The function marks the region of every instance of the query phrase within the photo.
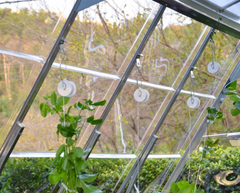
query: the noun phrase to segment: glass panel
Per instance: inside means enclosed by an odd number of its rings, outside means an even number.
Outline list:
[[[163,16],[163,20],[161,20],[155,30],[147,44],[143,52],[144,57],[141,58],[141,63],[143,67],[141,74],[141,80],[155,84],[158,84],[171,87],[175,80],[179,75],[182,70],[189,63],[185,63],[189,55],[194,49],[194,47],[197,42],[200,35],[204,29],[205,26],[183,15],[169,9],[166,9]],[[136,79],[135,74],[132,74],[131,78]]]
[[[98,142],[93,151],[95,153],[133,153],[138,146],[148,128],[149,125],[156,114],[162,103],[167,93],[168,92],[160,90],[154,89],[149,89],[143,86],[143,88],[148,90],[150,96],[148,101],[138,104],[134,98],[133,94],[137,89],[137,85],[126,84],[124,87],[115,104],[104,123],[101,129],[101,136],[98,141]]]
[[[207,0],[219,6],[220,7],[224,7],[224,6],[233,2],[237,0]]]
[[[240,7],[240,3],[238,3],[228,8],[227,10],[231,12],[240,17],[240,12],[239,14]],[[239,21],[238,20],[238,22],[239,22]]]
[[[2,57],[0,59],[0,64],[1,72],[0,74],[1,86],[0,101],[1,99],[0,114],[0,145],[2,145],[3,141],[7,135],[7,134],[16,118],[19,111],[22,106],[36,79],[42,67],[43,66],[39,63],[10,56],[2,54]]]
[[[153,8],[157,10],[158,4],[148,0],[143,5],[138,1],[132,1],[123,3],[122,1],[108,1],[100,3],[98,6],[93,6],[80,12],[78,18],[75,22],[67,39],[68,41],[66,48],[68,54],[68,58],[72,58],[69,64],[76,66],[80,66],[84,68],[105,72],[112,74],[118,74],[121,76],[130,61],[132,55],[137,49],[141,39],[138,37],[143,37],[144,33],[142,30],[146,31],[153,17],[152,13],[150,14]],[[147,10],[141,6],[148,6]],[[131,54],[130,58],[127,56]],[[146,25],[143,29],[143,25]]]

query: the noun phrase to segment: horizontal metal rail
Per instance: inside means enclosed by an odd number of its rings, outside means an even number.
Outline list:
[[[57,153],[41,152],[15,152],[11,153],[10,157],[17,158],[54,158],[56,154]],[[138,157],[134,154],[113,154],[97,153],[93,153],[91,154],[90,154],[89,158],[93,158],[108,159],[133,159]],[[150,154],[148,157],[148,159],[176,159],[181,158],[181,155],[179,154]]]
[[[56,68],[60,68],[60,66],[62,70],[64,70],[81,73],[98,77],[115,80],[120,80],[120,77],[117,75],[96,71],[79,67],[63,64],[58,63],[54,62],[52,65],[52,67]],[[4,49],[0,48],[0,53],[7,55],[8,55],[21,58],[35,61],[40,62],[44,62],[44,60],[42,57],[34,55],[18,52]],[[144,81],[141,81],[141,85],[149,88],[153,88],[161,90],[169,91],[173,92],[176,90],[175,89],[171,87],[158,84],[156,84]],[[200,97],[210,99],[216,99],[216,97],[212,95],[202,93],[194,92],[194,95]],[[127,83],[133,84],[137,85],[137,80],[132,79],[128,78],[127,81]],[[192,91],[182,90],[179,92],[182,94],[192,95]]]

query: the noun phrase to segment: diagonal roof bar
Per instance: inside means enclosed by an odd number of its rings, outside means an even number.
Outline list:
[[[77,0],[72,9],[57,39],[54,44],[50,53],[49,54],[47,59],[32,88],[21,109],[7,136],[4,141],[0,149],[0,175],[1,173],[7,160],[15,146],[25,126],[22,123],[36,96],[41,87],[41,86],[45,79],[60,49],[60,45],[64,43],[64,39],[65,39],[78,13],[82,8],[83,5],[87,5],[88,7],[95,4],[99,2],[99,0],[91,0],[91,4],[89,4],[87,0]],[[82,5],[81,4],[82,1]]]
[[[209,40],[212,36],[214,32],[214,28],[211,28],[208,33],[201,46],[195,56],[189,67],[178,86],[175,92],[169,102],[161,117],[153,131],[151,135],[137,159],[127,176],[118,191],[118,193],[123,193],[128,183],[129,183],[128,189],[127,189],[126,193],[130,193],[132,189],[138,175],[147,157],[151,151],[154,145],[153,141],[157,141],[157,137],[156,135],[162,125],[170,110],[177,98],[180,92],[188,78],[191,72],[194,68],[203,51],[207,45]]]
[[[171,184],[176,180],[181,172],[187,161],[192,152],[193,152],[199,143],[202,137],[206,130],[208,123],[207,119],[205,118],[192,139],[186,150],[184,154],[178,163],[178,164],[172,173],[168,181],[165,185],[164,190],[166,190],[170,189]],[[229,83],[239,78],[240,68],[240,59],[229,77],[218,96],[217,97],[212,107],[214,107],[218,110],[224,99],[225,99],[226,95],[224,95],[225,90],[225,86]]]
[[[150,26],[147,31],[142,40],[139,46],[134,55],[127,68],[118,84],[115,90],[108,103],[101,116],[101,118],[103,121],[104,122],[114,103],[116,99],[120,93],[123,87],[132,71],[135,65],[136,59],[142,52],[149,39],[158,23],[163,14],[165,10],[165,6],[161,6],[158,11]],[[93,130],[84,147],[84,150],[89,149],[93,149],[97,141],[97,137],[94,136],[99,135],[99,133],[95,133],[101,128],[101,125],[97,125]],[[90,154],[90,153],[86,156],[86,160]]]

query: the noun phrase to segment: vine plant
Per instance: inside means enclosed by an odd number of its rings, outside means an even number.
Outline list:
[[[86,122],[94,125],[98,125],[102,124],[102,119],[95,119],[93,115],[87,118],[81,114],[84,110],[93,111],[94,109],[93,107],[106,105],[106,100],[101,101],[93,103],[91,100],[84,99],[84,104],[78,102],[71,106],[70,105],[66,112],[63,107],[69,102],[70,98],[68,97],[58,97],[54,91],[52,94],[44,97],[45,102],[40,104],[41,115],[45,117],[49,114],[58,114],[60,123],[57,126],[57,135],[59,138],[59,134],[65,138],[65,143],[58,148],[54,162],[55,167],[52,171],[49,176],[49,181],[52,185],[60,182],[64,182],[63,183],[67,192],[76,192],[82,191],[85,193],[99,193],[103,192],[96,187],[89,184],[96,180],[97,174],[86,174],[85,170],[86,166],[86,161],[83,157],[88,154],[90,149],[83,151],[82,147],[76,147],[76,143],[81,133],[82,128]],[[72,115],[71,111],[75,109],[76,115]]]

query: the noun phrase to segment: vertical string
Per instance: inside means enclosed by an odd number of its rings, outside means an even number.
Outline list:
[[[191,169],[191,157],[189,156],[191,156],[190,152],[191,146],[190,133],[192,129],[192,119],[191,115],[190,108],[188,109],[189,113],[189,117],[190,123],[188,133],[188,140],[190,143],[189,148],[190,146],[188,153],[189,164],[188,179],[188,183],[190,179]]]
[[[122,126],[122,122],[120,108],[119,100],[117,99],[116,98],[118,112],[118,116],[120,125],[121,141],[124,148],[123,153],[126,153],[126,145],[124,141],[123,131]]]

